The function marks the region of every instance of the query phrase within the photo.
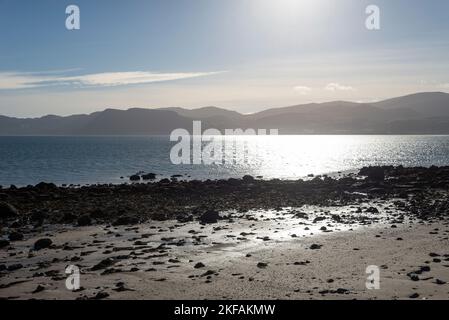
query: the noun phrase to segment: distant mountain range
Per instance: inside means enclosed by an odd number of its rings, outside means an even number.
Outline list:
[[[22,119],[0,116],[0,135],[165,135],[177,128],[184,128],[192,132],[192,120],[202,120],[202,129],[215,128],[220,130],[237,128],[278,129],[280,134],[449,134],[449,94],[440,92],[428,92],[409,95],[373,103],[359,103],[340,101],[321,103],[314,103],[267,110],[253,114],[246,115],[233,111],[212,107],[208,107],[191,110],[180,108],[149,109],[137,108],[126,110],[109,109],[87,115],[76,115],[64,117],[50,115],[39,118]]]

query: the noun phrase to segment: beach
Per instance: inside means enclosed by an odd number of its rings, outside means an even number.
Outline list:
[[[0,298],[5,299],[363,299],[449,299],[449,267],[447,203],[449,180],[449,167],[415,168],[393,167],[372,167],[362,169],[359,173],[336,177],[316,176],[304,181],[261,180],[248,176],[244,178],[212,181],[185,181],[176,179],[126,185],[106,185],[75,188],[64,188],[49,184],[0,190],[2,213],[0,261]],[[80,269],[80,288],[73,291],[66,288],[66,267],[72,265]],[[376,266],[379,270],[379,289],[367,289],[368,266]]]

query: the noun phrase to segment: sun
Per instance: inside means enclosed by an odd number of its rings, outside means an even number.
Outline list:
[[[273,27],[285,24],[290,24],[295,21],[305,21],[312,20],[319,17],[320,12],[325,9],[327,5],[332,5],[330,0],[252,0],[253,8],[253,13],[263,19],[268,23],[273,23]]]

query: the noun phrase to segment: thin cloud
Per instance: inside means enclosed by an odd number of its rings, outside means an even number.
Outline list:
[[[163,73],[140,71],[135,72],[110,72],[71,76],[54,75],[54,72],[28,73],[0,72],[0,90],[6,90],[25,89],[41,87],[56,86],[91,87],[109,87],[151,83],[158,82],[178,80],[192,78],[207,76],[216,74],[221,72],[199,72],[177,73]]]
[[[354,87],[342,85],[338,83],[330,83],[326,85],[325,90],[332,91],[354,91]]]
[[[306,95],[312,91],[313,90],[309,87],[305,86],[296,86],[292,89],[302,95]]]

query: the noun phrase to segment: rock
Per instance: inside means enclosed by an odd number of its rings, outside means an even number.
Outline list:
[[[421,272],[430,272],[431,270],[432,269],[428,266],[422,266],[420,269]]]
[[[419,297],[419,294],[417,293],[413,293],[413,294],[409,296],[410,297],[408,298],[415,299]]]
[[[0,202],[0,219],[5,219],[14,217],[18,216],[18,212],[17,209],[8,203],[4,202]]]
[[[368,207],[370,208],[366,209],[366,212],[376,214],[380,213],[379,212],[379,210],[377,208],[373,207]]]
[[[177,221],[183,223],[189,222],[193,221],[193,215],[185,214],[178,214],[176,217]]]
[[[130,181],[140,181],[141,179],[140,175],[131,175],[130,177]]]
[[[47,214],[43,211],[33,211],[30,216],[30,220],[33,222],[43,222],[47,216]]]
[[[303,219],[308,219],[308,217],[307,213],[301,212],[296,212],[293,216],[293,217]]]
[[[205,267],[205,265],[201,262],[199,262],[195,264],[194,267],[196,269]]]
[[[311,250],[317,250],[321,248],[322,246],[323,245],[316,244],[312,244],[310,247]]]
[[[19,263],[15,264],[13,264],[8,266],[7,269],[9,271],[13,271],[18,270],[23,268],[23,265]]]
[[[363,176],[367,176],[367,178],[368,180],[380,182],[385,180],[385,175],[384,168],[382,167],[364,167],[359,171],[359,175]]]
[[[135,291],[132,289],[128,289],[130,288],[125,287],[125,283],[123,282],[119,282],[116,284],[116,288],[112,289],[113,290],[117,292],[130,291]]]
[[[220,218],[221,220],[221,218],[218,212],[213,210],[209,210],[207,211],[201,215],[199,219],[201,223],[206,224],[213,223],[217,223]]]
[[[10,242],[8,240],[0,239],[0,249],[3,248],[4,248],[10,245]]]
[[[57,189],[57,186],[53,183],[40,182],[40,183],[35,186],[35,188],[42,190],[53,190]]]
[[[253,177],[250,175],[246,175],[244,176],[243,176],[242,180],[245,182],[253,182],[255,180],[254,177]]]
[[[18,241],[23,240],[24,236],[22,233],[14,231],[15,232],[10,233],[8,237],[10,241]]]
[[[50,247],[52,244],[52,240],[48,238],[44,238],[37,240],[34,244],[34,250],[39,250]]]
[[[212,270],[209,270],[204,273],[200,275],[202,276],[200,277],[205,277],[210,276],[216,274],[216,271]]]
[[[154,173],[150,173],[142,175],[142,179],[145,180],[152,180],[156,179],[156,174]]]
[[[96,271],[98,270],[105,269],[113,265],[113,264],[117,261],[111,258],[106,258],[91,268],[92,271]]]
[[[269,265],[268,264],[263,262],[259,262],[257,265],[258,268],[265,268]]]
[[[92,224],[92,221],[89,215],[87,214],[80,216],[77,221],[77,225],[80,226],[88,226]]]
[[[67,223],[69,223],[73,221],[77,218],[74,214],[70,212],[66,212],[66,214],[65,212],[62,218],[62,222]]]
[[[337,294],[344,294],[349,293],[349,290],[347,289],[342,288],[338,288],[336,291]]]
[[[447,283],[446,282],[442,280],[438,279],[436,279],[435,283],[439,285],[443,285]]]
[[[34,291],[32,291],[32,294],[38,293],[44,291],[45,289],[45,287],[41,285],[38,285]]]
[[[99,292],[91,299],[95,300],[99,300],[104,299],[110,296],[109,295],[107,292],[100,291],[102,292]]]
[[[123,216],[116,219],[112,224],[114,226],[129,225],[136,224],[139,222],[138,218],[134,217],[127,216]]]

